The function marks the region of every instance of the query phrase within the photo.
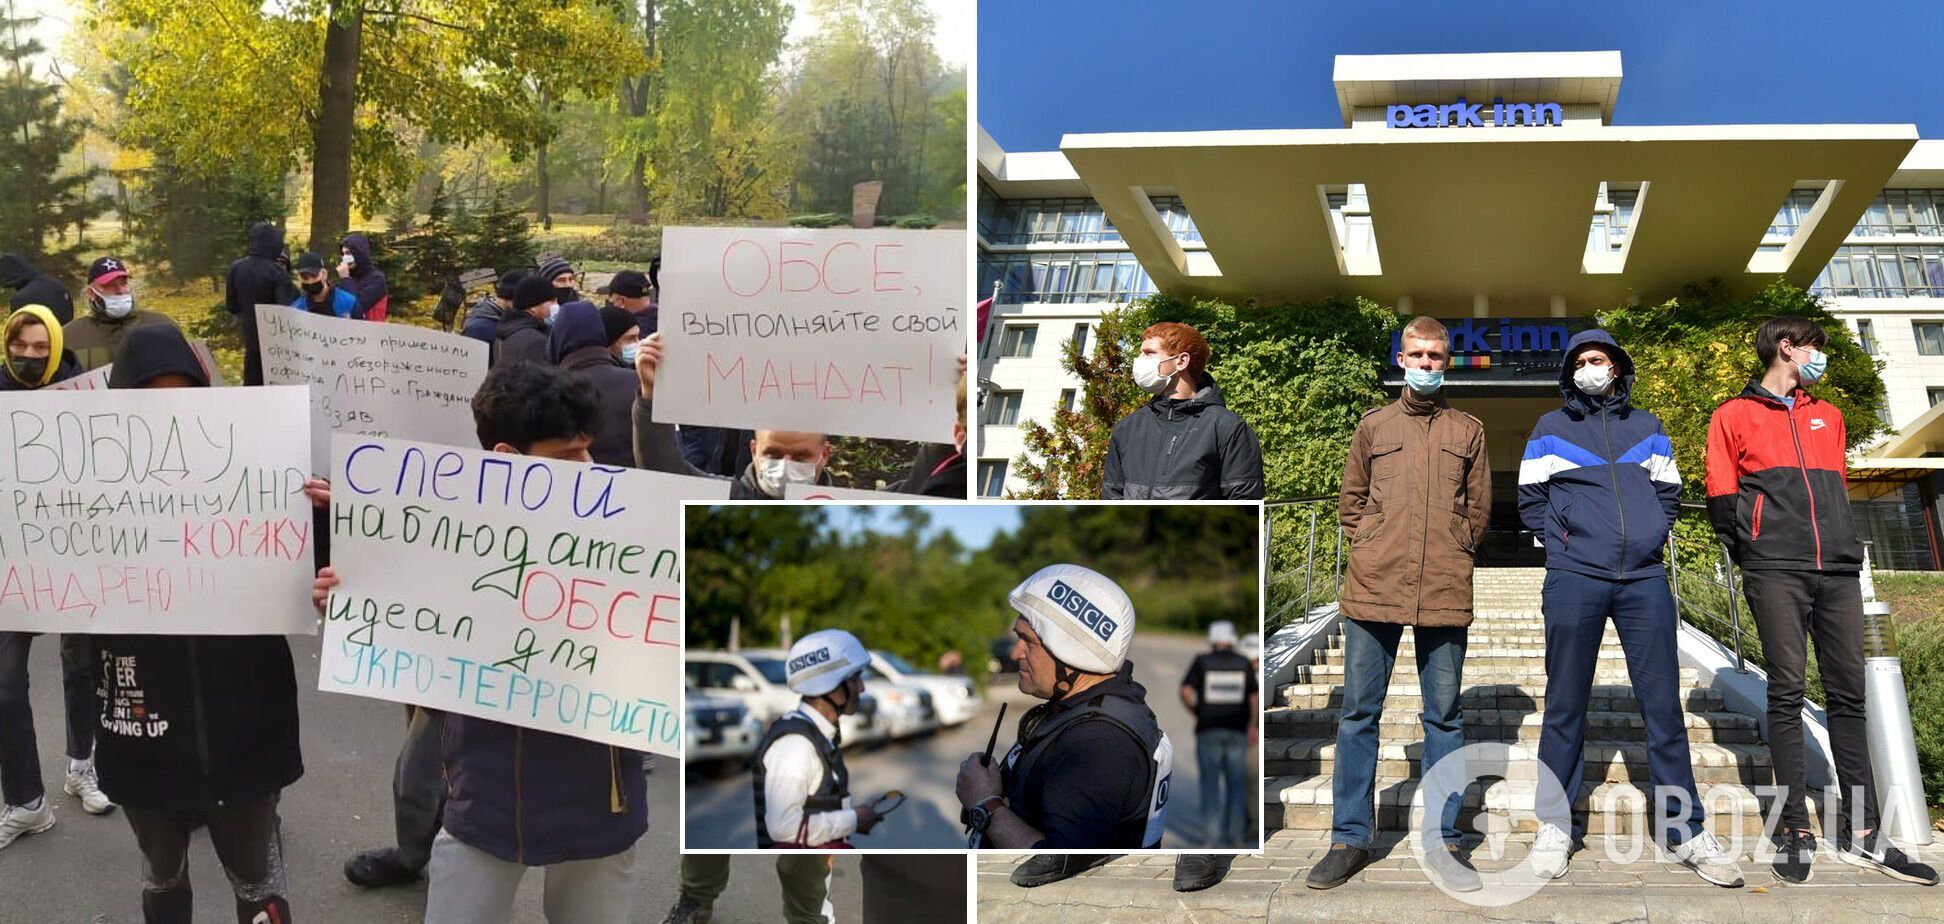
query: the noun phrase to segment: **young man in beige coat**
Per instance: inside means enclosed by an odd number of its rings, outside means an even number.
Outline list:
[[[1308,873],[1308,886],[1322,890],[1343,884],[1368,864],[1375,826],[1373,800],[1383,704],[1404,627],[1412,626],[1423,707],[1423,771],[1465,745],[1461,722],[1462,663],[1472,616],[1474,554],[1488,522],[1491,500],[1490,468],[1482,425],[1476,418],[1450,408],[1443,395],[1443,376],[1450,357],[1449,334],[1437,320],[1418,316],[1403,329],[1396,361],[1405,371],[1406,384],[1398,400],[1363,415],[1347,456],[1339,499],[1340,524],[1349,538],[1349,561],[1340,606],[1344,617],[1345,671],[1334,770],[1332,850]],[[1439,809],[1446,854],[1431,858],[1448,885],[1464,891],[1479,889],[1478,877],[1458,849],[1457,799]]]

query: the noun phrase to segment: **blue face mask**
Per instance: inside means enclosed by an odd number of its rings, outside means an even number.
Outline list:
[[[1803,385],[1813,385],[1824,375],[1827,365],[1827,355],[1819,350],[1809,351],[1809,358],[1805,360],[1797,359],[1800,380]]]
[[[1421,395],[1426,395],[1434,393],[1442,387],[1445,375],[1443,370],[1428,370],[1413,368],[1406,368],[1405,373],[1406,384],[1415,392]]]
[[[559,312],[559,306],[555,305],[547,311],[543,317],[543,322],[546,327],[552,327]]]
[[[636,364],[639,352],[639,342],[627,344],[620,349],[620,358],[627,365],[632,366]]]

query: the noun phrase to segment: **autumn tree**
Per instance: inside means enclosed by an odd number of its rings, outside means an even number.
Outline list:
[[[46,49],[28,34],[39,18],[18,15],[11,0],[0,8],[0,249],[25,253],[45,270],[73,269],[73,252],[81,246],[79,239],[67,248],[58,248],[54,242],[61,229],[80,227],[106,209],[109,201],[88,189],[99,171],[85,168],[64,170],[61,165],[82,139],[84,125],[63,115],[59,85],[40,78],[36,60]]]

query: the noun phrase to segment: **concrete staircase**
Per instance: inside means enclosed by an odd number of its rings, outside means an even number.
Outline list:
[[[1538,746],[1545,705],[1545,650],[1540,602],[1544,569],[1479,569],[1475,579],[1474,614],[1464,668],[1463,716],[1467,742],[1500,742],[1512,747],[1513,762],[1504,779],[1476,782],[1467,793],[1459,824],[1467,831],[1481,830],[1481,813],[1494,831],[1533,831]],[[1298,666],[1296,682],[1279,688],[1264,717],[1264,827],[1327,838],[1332,816],[1332,775],[1344,660],[1340,633],[1311,665]],[[1596,671],[1585,746],[1586,773],[1575,807],[1589,807],[1588,836],[1645,830],[1650,783],[1643,726],[1617,637],[1609,625]],[[1727,711],[1719,693],[1697,685],[1696,671],[1682,669],[1680,683],[1697,784],[1709,816],[1708,827],[1721,837],[1760,835],[1765,804],[1751,788],[1772,782],[1767,746],[1760,741],[1756,718]],[[1414,640],[1408,629],[1401,644],[1383,714],[1377,776],[1377,824],[1382,831],[1406,831],[1415,804],[1422,745]]]

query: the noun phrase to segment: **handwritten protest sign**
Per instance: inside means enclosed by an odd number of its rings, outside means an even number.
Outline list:
[[[478,444],[469,403],[488,370],[488,345],[467,337],[412,327],[313,315],[284,306],[257,305],[265,381],[270,384],[311,385],[313,398],[313,472],[328,472],[331,431],[418,440],[448,445],[471,446]]]
[[[790,483],[785,486],[784,499],[821,501],[834,500],[926,501],[933,502],[938,499],[919,495],[853,488],[844,488],[825,485],[810,485]]]
[[[961,231],[668,228],[664,238],[663,358],[653,408],[656,421],[755,429],[777,429],[950,443],[955,420],[956,358],[965,351],[967,301],[965,239]]]
[[[731,482],[375,438],[335,435],[331,555],[343,583],[327,601],[319,689],[419,705],[679,757],[681,737],[680,499],[726,500]]]
[[[41,390],[52,391],[94,391],[107,389],[112,368],[111,364],[72,378],[46,386]]]
[[[124,390],[0,393],[0,615],[0,629],[73,633],[272,634],[315,632],[316,619],[308,598],[313,572],[312,506],[302,490],[309,464],[309,398],[302,388]]]

